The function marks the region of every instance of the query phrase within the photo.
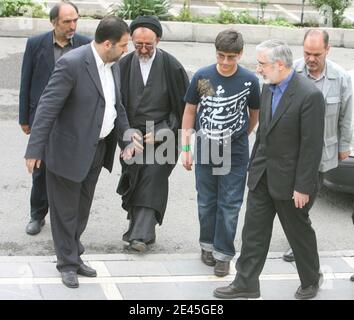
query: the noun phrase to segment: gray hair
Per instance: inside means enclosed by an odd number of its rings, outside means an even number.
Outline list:
[[[280,40],[275,39],[269,40],[264,41],[255,47],[257,52],[267,50],[266,54],[270,63],[274,63],[279,60],[284,62],[286,67],[288,68],[292,67],[293,61],[293,55],[289,46],[284,42]]]

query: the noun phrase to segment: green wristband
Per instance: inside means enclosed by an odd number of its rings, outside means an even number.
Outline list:
[[[188,152],[192,149],[190,149],[190,145],[182,145],[182,151],[187,152]]]

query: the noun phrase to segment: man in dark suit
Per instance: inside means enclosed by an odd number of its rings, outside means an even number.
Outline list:
[[[28,39],[23,59],[21,78],[20,96],[19,103],[19,121],[21,128],[26,135],[30,134],[35,114],[40,97],[54,69],[55,62],[65,53],[73,49],[90,42],[90,38],[75,34],[78,18],[78,9],[73,3],[67,2],[60,2],[53,7],[50,12],[50,20],[53,26],[53,30],[46,33],[31,37]],[[45,217],[48,211],[48,204],[45,177],[45,166],[44,164],[39,168],[34,170],[32,177],[32,187],[30,201],[31,218],[26,228],[26,233],[30,235],[38,234],[45,222]]]
[[[318,170],[322,153],[325,108],[323,95],[310,80],[296,73],[292,68],[292,54],[290,48],[283,42],[276,40],[268,40],[257,46],[258,73],[263,76],[266,83],[262,91],[259,127],[250,162],[248,184],[249,189],[245,219],[242,235],[242,244],[241,253],[236,264],[237,273],[235,279],[229,286],[217,288],[214,292],[215,296],[221,298],[256,298],[260,296],[259,277],[265,263],[270,244],[274,217],[277,212],[282,227],[293,250],[301,284],[294,296],[298,299],[308,299],[316,296],[322,280],[315,232],[312,228],[308,213],[314,200],[318,186]]]
[[[71,288],[79,287],[77,274],[92,277],[96,276],[96,271],[83,263],[80,257],[84,250],[80,237],[86,226],[95,188],[102,166],[111,171],[118,139],[129,127],[127,116],[120,97],[120,77],[119,66],[115,63],[128,48],[129,27],[121,18],[109,16],[102,19],[96,30],[95,40],[91,43],[71,51],[60,58],[39,102],[25,156],[27,167],[30,173],[44,161],[46,165],[46,176],[52,234],[57,258],[57,269],[61,272],[63,284]],[[120,147],[124,147],[130,142],[124,141]],[[131,149],[128,145],[125,154]]]

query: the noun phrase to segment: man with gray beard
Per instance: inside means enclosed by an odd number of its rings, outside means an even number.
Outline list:
[[[128,213],[127,217],[130,221],[128,230],[123,236],[123,240],[130,244],[126,247],[130,252],[141,253],[147,251],[147,245],[155,242],[155,227],[157,223],[162,224],[167,203],[168,193],[168,178],[172,171],[178,158],[177,133],[181,126],[184,104],[183,98],[189,83],[187,75],[183,67],[173,56],[157,47],[162,35],[162,26],[155,16],[139,16],[131,23],[130,28],[135,51],[122,58],[120,62],[121,74],[122,79],[121,84],[122,102],[126,109],[130,125],[138,130],[140,134],[135,134],[135,142],[140,142],[141,148],[141,153],[136,155],[132,164],[128,164],[122,161],[122,173],[117,192],[122,195],[122,206]],[[165,153],[158,153],[166,145],[168,161],[165,161]]]

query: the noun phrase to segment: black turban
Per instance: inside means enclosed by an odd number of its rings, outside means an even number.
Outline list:
[[[159,20],[154,16],[138,16],[136,19],[131,22],[130,27],[130,34],[132,35],[135,29],[142,27],[143,27],[147,28],[151,30],[160,38],[162,37],[162,27]]]

